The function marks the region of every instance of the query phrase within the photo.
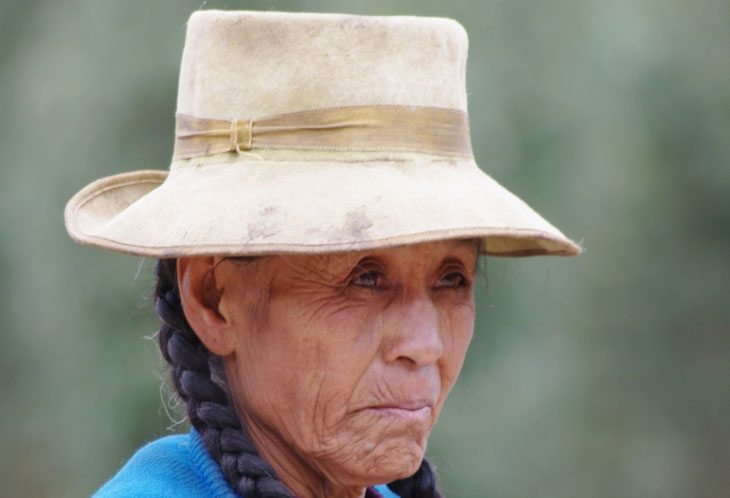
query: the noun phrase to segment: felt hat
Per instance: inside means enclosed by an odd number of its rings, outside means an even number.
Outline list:
[[[576,255],[582,250],[527,205],[478,168],[473,156],[470,141],[465,80],[468,37],[461,25],[451,19],[264,12],[227,12],[207,10],[194,13],[188,23],[179,81],[174,152],[169,171],[147,170],[124,173],[94,181],[75,195],[65,207],[65,223],[74,241],[115,251],[157,258],[218,254],[245,255],[280,253],[320,253],[377,248],[452,238],[479,238],[483,253],[510,256],[543,254]]]

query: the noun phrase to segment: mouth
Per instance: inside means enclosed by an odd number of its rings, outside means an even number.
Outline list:
[[[427,402],[416,401],[414,402],[400,402],[377,405],[366,407],[365,410],[377,416],[394,420],[398,420],[414,422],[430,422],[432,414],[432,404]]]

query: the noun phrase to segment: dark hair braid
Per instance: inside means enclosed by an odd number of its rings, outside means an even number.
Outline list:
[[[155,266],[157,281],[155,292],[155,310],[162,323],[158,337],[161,353],[170,366],[172,380],[176,391],[186,405],[187,415],[191,423],[201,436],[211,456],[221,467],[224,477],[234,490],[245,498],[294,498],[279,479],[273,468],[261,458],[248,436],[230,401],[224,376],[219,367],[220,358],[208,350],[193,331],[184,314],[177,284],[176,259],[160,259]],[[402,498],[443,498],[436,486],[436,474],[429,462],[424,458],[417,472],[412,476],[389,483],[388,487]],[[217,372],[219,379],[214,379]]]

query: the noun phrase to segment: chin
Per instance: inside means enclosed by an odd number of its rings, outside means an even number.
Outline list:
[[[371,477],[377,476],[377,484],[387,483],[413,475],[419,468],[424,457],[425,449],[425,444],[421,445],[411,440],[409,441],[397,441],[387,444],[384,443],[378,446],[367,459],[369,464]]]
[[[351,443],[341,445],[334,451],[328,452],[325,459],[321,452],[315,459],[320,461],[319,470],[333,482],[337,482],[341,485],[369,486],[387,483],[408,477],[417,472],[424,458],[428,436],[428,432],[420,429],[398,427],[393,430],[376,432],[372,428],[349,434],[347,439]]]

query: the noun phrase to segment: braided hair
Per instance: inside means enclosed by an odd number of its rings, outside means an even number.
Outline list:
[[[261,458],[246,432],[233,407],[221,358],[208,350],[193,331],[184,314],[179,293],[175,259],[160,259],[155,266],[157,281],[155,292],[155,309],[161,323],[158,339],[162,355],[169,364],[172,381],[176,392],[185,403],[187,416],[192,425],[201,436],[211,457],[218,463],[226,480],[237,493],[246,498],[293,498],[292,494],[279,479],[274,469]],[[416,473],[409,477],[389,483],[389,488],[403,498],[443,498],[436,486],[436,473],[425,458]]]

